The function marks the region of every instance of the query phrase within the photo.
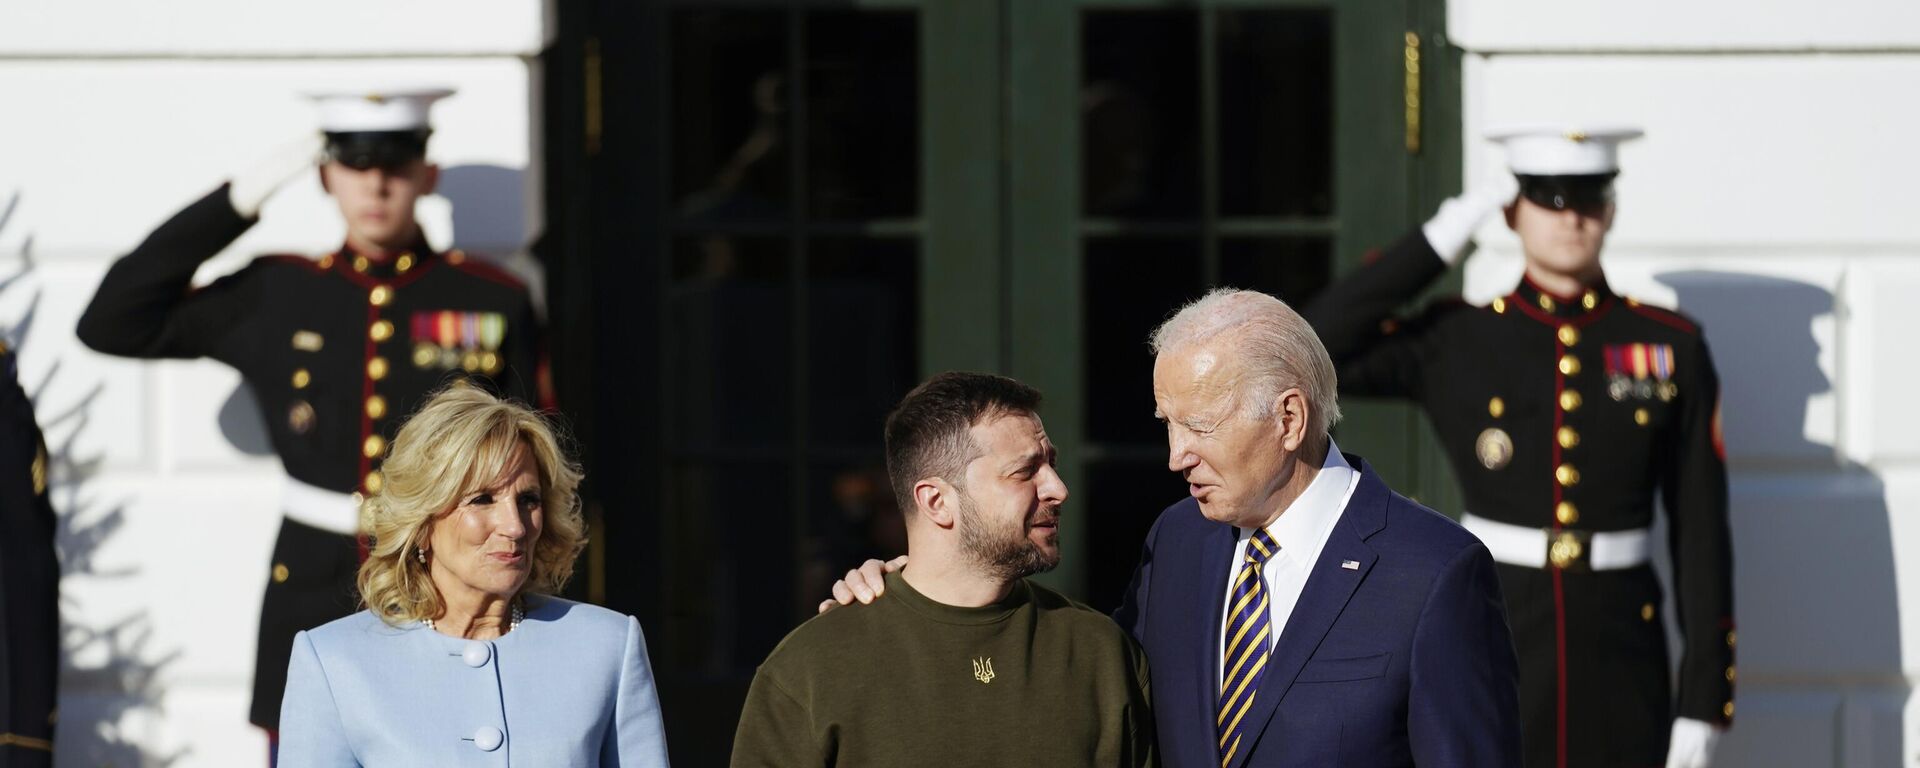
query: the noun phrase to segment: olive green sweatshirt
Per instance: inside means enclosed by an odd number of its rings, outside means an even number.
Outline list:
[[[733,768],[772,766],[982,766],[1097,766],[1101,768],[1157,765],[1145,653],[1111,618],[1022,579],[1003,601],[970,609],[938,603],[913,590],[899,574],[890,574],[883,597],[871,604],[843,607],[807,621],[785,638],[757,671],[735,736]]]

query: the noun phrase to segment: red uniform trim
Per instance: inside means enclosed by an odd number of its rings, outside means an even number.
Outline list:
[[[1610,310],[1616,301],[1615,297],[1607,296],[1601,298],[1595,308],[1577,316],[1571,317],[1559,317],[1541,310],[1515,291],[1505,297],[1511,306],[1516,307],[1524,314],[1539,322],[1556,327],[1569,324],[1578,327],[1583,327],[1596,321]],[[1551,295],[1542,290],[1542,294]]]
[[[1566,768],[1568,751],[1567,666],[1565,610],[1562,570],[1548,562],[1553,587],[1556,661],[1556,766]],[[1557,435],[1564,422],[1566,411],[1559,399],[1566,390],[1566,375],[1558,369],[1558,362],[1566,353],[1566,346],[1555,337],[1555,391],[1552,406],[1554,410],[1553,431],[1548,437],[1551,452],[1550,473],[1556,473],[1562,462],[1562,452]],[[1553,492],[1553,504],[1548,513],[1552,534],[1558,534],[1562,528],[1555,511],[1563,500],[1565,487],[1559,482],[1557,476],[1550,476]],[[1588,314],[1597,315],[1608,306],[1603,304]]]
[[[516,289],[526,290],[526,284],[512,273],[498,267],[479,261],[469,254],[457,264],[451,259],[445,260],[446,265],[454,269]]]
[[[1662,308],[1649,306],[1643,303],[1629,304],[1630,309],[1639,314],[1648,318],[1690,334],[1698,334],[1698,325],[1684,316],[1676,312]]]
[[[254,259],[254,263],[268,263],[302,267],[317,274],[324,274],[325,270],[319,265],[318,260],[304,256],[291,254],[270,254],[258,256]]]

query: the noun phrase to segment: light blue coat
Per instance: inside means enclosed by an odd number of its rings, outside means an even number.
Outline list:
[[[469,641],[445,636],[416,623],[395,629],[366,610],[296,635],[281,714],[278,764],[283,768],[354,766],[668,766],[666,745],[655,686],[640,626],[634,618],[595,606],[550,597],[534,596],[519,627],[494,641]]]

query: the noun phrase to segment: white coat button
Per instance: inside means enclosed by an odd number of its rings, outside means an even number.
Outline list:
[[[471,667],[480,667],[485,665],[490,657],[490,647],[486,644],[475,640],[466,644],[461,655],[464,662]]]
[[[474,732],[473,741],[480,750],[490,752],[500,748],[504,738],[502,732],[496,728],[489,726],[483,726]]]

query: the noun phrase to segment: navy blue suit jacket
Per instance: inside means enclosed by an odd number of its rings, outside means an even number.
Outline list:
[[[1308,583],[1276,643],[1245,722],[1251,724],[1230,768],[1242,766],[1516,766],[1520,764],[1516,661],[1492,559],[1484,545],[1457,524],[1391,491],[1367,464],[1347,454],[1363,476],[1309,576]],[[1196,501],[1190,497],[1164,510],[1149,534],[1132,584],[1115,618],[1144,646],[1150,661],[1154,710],[1162,760],[1170,768],[1220,768],[1217,728],[1218,651],[1224,596],[1236,539],[1235,528],[1203,518]]]

